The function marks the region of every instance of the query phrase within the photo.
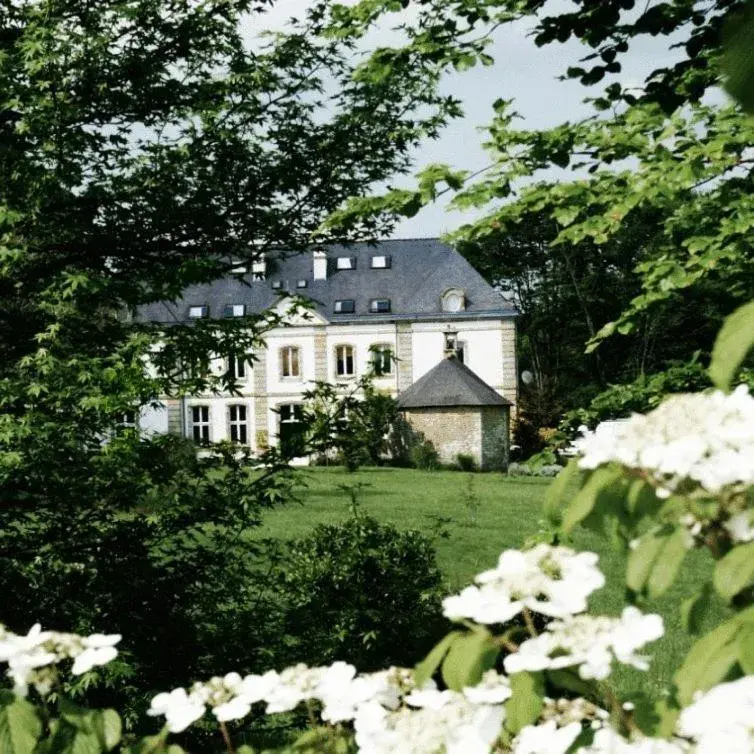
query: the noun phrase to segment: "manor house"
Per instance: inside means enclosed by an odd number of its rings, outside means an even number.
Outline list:
[[[378,366],[375,386],[397,397],[451,354],[516,409],[517,389],[515,338],[515,310],[460,254],[436,239],[409,239],[323,248],[257,265],[241,280],[233,277],[187,288],[179,301],[155,303],[140,309],[139,317],[163,323],[188,322],[203,318],[239,317],[272,309],[287,311],[286,294],[307,296],[314,304],[310,313],[291,316],[286,325],[266,334],[266,348],[255,354],[254,363],[216,363],[217,371],[234,370],[242,395],[201,395],[180,399],[165,397],[163,407],[145,410],[138,421],[143,431],[179,433],[204,443],[228,439],[259,448],[285,440],[288,427],[295,425],[303,393],[317,381],[349,383],[365,373],[373,363]]]

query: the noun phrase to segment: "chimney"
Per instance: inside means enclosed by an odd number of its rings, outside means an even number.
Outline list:
[[[325,251],[317,249],[313,253],[313,280],[327,280],[327,255]]]

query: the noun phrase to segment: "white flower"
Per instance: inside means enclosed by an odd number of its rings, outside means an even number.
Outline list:
[[[581,723],[575,722],[571,723],[559,729],[554,720],[550,721],[533,726],[523,728],[513,743],[513,754],[564,754],[582,731]]]
[[[593,469],[612,462],[648,473],[661,498],[680,490],[693,492],[700,489],[714,495],[727,488],[741,488],[754,484],[754,400],[748,393],[747,386],[741,385],[730,395],[719,391],[671,396],[656,409],[645,415],[635,414],[625,422],[600,424],[593,432],[587,432],[574,442],[574,449],[580,454],[579,467]]]
[[[625,608],[620,619],[588,616],[578,616],[562,621],[553,621],[541,635],[523,642],[517,652],[508,655],[504,661],[506,672],[512,674],[526,670],[533,671],[578,666],[580,676],[585,679],[604,679],[609,675],[613,658],[624,664],[643,670],[648,668],[647,658],[635,652],[646,644],[663,635],[662,619],[656,615],[643,615],[638,609],[629,606]]]
[[[680,735],[695,740],[697,744],[696,750],[697,754],[717,754],[721,752],[728,754],[751,754],[754,750],[754,676],[747,676],[738,680],[718,685],[698,698],[693,704],[683,710],[678,721],[677,730]]]
[[[250,713],[251,706],[251,702],[242,696],[236,696],[230,700],[217,706],[213,707],[212,711],[218,721],[225,721],[241,719]]]
[[[83,652],[75,657],[74,663],[71,671],[73,675],[79,675],[89,671],[92,667],[97,666],[105,665],[116,657],[118,653],[114,646],[122,639],[121,635],[117,634],[110,635],[94,634],[94,635],[84,638],[83,643],[85,648]]]
[[[540,544],[528,551],[508,550],[501,554],[496,568],[479,574],[475,579],[477,586],[466,587],[460,594],[444,599],[443,613],[452,620],[470,619],[482,624],[506,623],[525,608],[553,617],[563,617],[583,612],[587,607],[587,599],[591,593],[604,585],[604,577],[597,567],[598,556],[593,553],[578,553],[568,548]]]
[[[494,670],[489,670],[483,675],[482,679],[478,685],[473,687],[464,687],[463,692],[467,699],[475,704],[499,704],[507,700],[513,694],[507,677],[500,675]]]
[[[165,716],[167,726],[169,731],[175,733],[181,732],[194,722],[203,716],[205,709],[204,703],[194,694],[189,695],[184,688],[177,688],[168,693],[160,693],[153,698],[147,714],[151,716]]]
[[[754,540],[754,527],[752,511],[746,510],[735,514],[724,523],[724,527],[727,531],[731,539],[735,543],[744,543]]]
[[[318,686],[326,670],[325,668],[308,668],[304,663],[287,668],[280,673],[278,681],[268,692],[265,698],[268,703],[267,708],[267,713],[291,711],[302,701],[315,697]]]
[[[580,749],[580,754],[685,754],[692,751],[683,741],[670,741],[662,739],[639,737],[630,741],[624,738],[611,728],[603,727],[595,733],[592,745]],[[729,754],[729,752],[722,750],[717,754]]]

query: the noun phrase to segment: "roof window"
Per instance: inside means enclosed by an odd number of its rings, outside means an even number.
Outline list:
[[[296,287],[300,289],[305,288],[307,287],[308,283],[306,279],[301,279],[297,281],[296,286]]]
[[[224,307],[224,317],[228,318],[237,317],[241,317],[245,316],[245,304],[231,304]]]
[[[389,313],[391,310],[391,303],[390,299],[373,299],[370,303],[370,312],[375,313]]]
[[[348,257],[336,257],[336,268],[339,270],[351,270],[356,269],[356,257],[346,256]]]
[[[375,255],[371,257],[371,269],[389,269],[391,266],[391,257],[387,255]]]
[[[208,317],[209,313],[209,307],[205,305],[193,305],[189,307],[188,314],[189,318],[204,318]]]
[[[335,302],[334,309],[335,313],[355,313],[355,301],[351,299],[345,299],[343,300],[336,300]]]
[[[278,280],[272,281],[271,285],[273,290],[278,290],[282,289],[282,281]]]

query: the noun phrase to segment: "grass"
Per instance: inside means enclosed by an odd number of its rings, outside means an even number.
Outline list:
[[[449,592],[456,591],[470,582],[476,573],[494,566],[500,551],[509,548],[520,548],[526,539],[538,531],[544,494],[550,480],[535,478],[511,478],[501,474],[472,474],[450,471],[421,471],[409,469],[370,468],[347,474],[342,468],[315,468],[302,472],[301,504],[290,504],[267,513],[264,522],[263,535],[288,539],[306,535],[316,524],[341,522],[350,515],[350,489],[357,487],[357,502],[362,512],[402,529],[418,529],[434,539],[439,564],[445,576]],[[636,689],[654,693],[667,686],[693,640],[682,631],[680,619],[681,602],[708,578],[711,566],[705,553],[693,551],[687,558],[678,580],[661,599],[641,606],[646,612],[660,612],[666,623],[666,636],[651,646],[652,672],[648,674],[622,668],[615,671],[614,680],[622,692]],[[618,615],[624,604],[625,554],[613,548],[605,537],[593,532],[579,531],[570,544],[577,549],[600,553],[600,566],[607,579],[607,586],[594,594],[590,602],[595,613]],[[721,620],[726,610],[720,600],[712,600],[707,609],[705,630]]]

